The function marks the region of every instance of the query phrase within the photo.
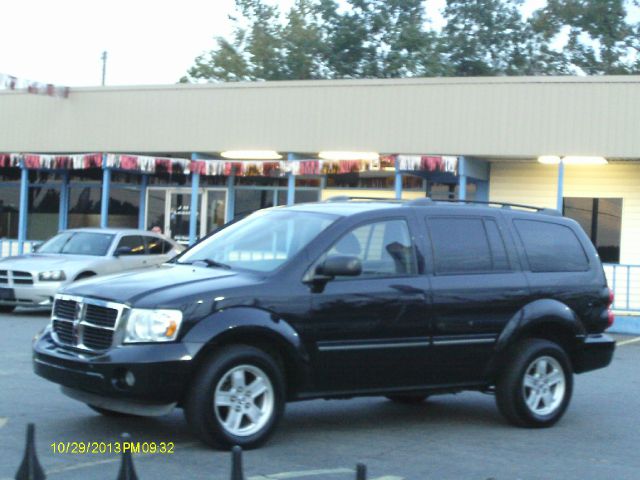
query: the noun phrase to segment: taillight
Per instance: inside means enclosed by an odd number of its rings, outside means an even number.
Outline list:
[[[613,307],[614,299],[615,297],[614,292],[610,287],[609,289],[608,309],[607,314],[608,314],[607,321],[607,328],[611,327],[613,325],[615,318],[615,316],[612,309]]]

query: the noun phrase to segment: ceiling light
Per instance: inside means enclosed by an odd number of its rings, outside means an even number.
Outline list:
[[[609,163],[604,157],[594,156],[565,156],[562,160],[564,164],[569,165],[601,165]]]
[[[329,160],[367,160],[371,161],[379,159],[379,154],[375,152],[368,152],[346,151],[321,151],[318,155],[320,159]]]
[[[538,157],[538,162],[544,164],[550,164],[552,165],[561,163],[560,162],[560,156],[545,155],[543,156]]]
[[[224,158],[230,159],[247,160],[277,160],[283,158],[277,151],[269,150],[233,150],[231,151],[224,151],[219,154]]]

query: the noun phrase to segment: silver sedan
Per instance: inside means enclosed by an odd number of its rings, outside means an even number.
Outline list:
[[[0,259],[0,312],[9,313],[19,306],[51,306],[54,295],[59,288],[70,283],[98,275],[110,274],[128,270],[148,267],[166,262],[182,251],[184,247],[169,239],[153,232],[130,229],[110,229],[84,228],[63,231],[40,246],[35,253]]]

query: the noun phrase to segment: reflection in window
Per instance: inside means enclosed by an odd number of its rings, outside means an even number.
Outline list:
[[[29,187],[28,200],[27,235],[30,240],[45,240],[58,233],[60,192],[58,188],[53,188],[34,186]]]
[[[620,259],[620,250],[622,203],[622,198],[584,198],[570,197],[563,199],[563,214],[575,220],[579,223],[595,245],[603,263],[618,263]]]
[[[0,238],[17,238],[18,234],[18,221],[19,199],[19,185],[13,186],[5,188],[5,187],[0,188]]]

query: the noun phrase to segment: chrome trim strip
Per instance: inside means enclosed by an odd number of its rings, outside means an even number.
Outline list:
[[[485,344],[493,343],[497,340],[494,338],[471,338],[467,339],[448,339],[442,340],[434,339],[432,343],[436,346],[458,345],[462,345]]]
[[[356,343],[336,345],[319,345],[318,350],[322,352],[333,351],[363,350],[370,349],[404,348],[423,347],[427,347],[431,345],[430,340],[421,340],[417,341],[396,342],[374,343]]]

